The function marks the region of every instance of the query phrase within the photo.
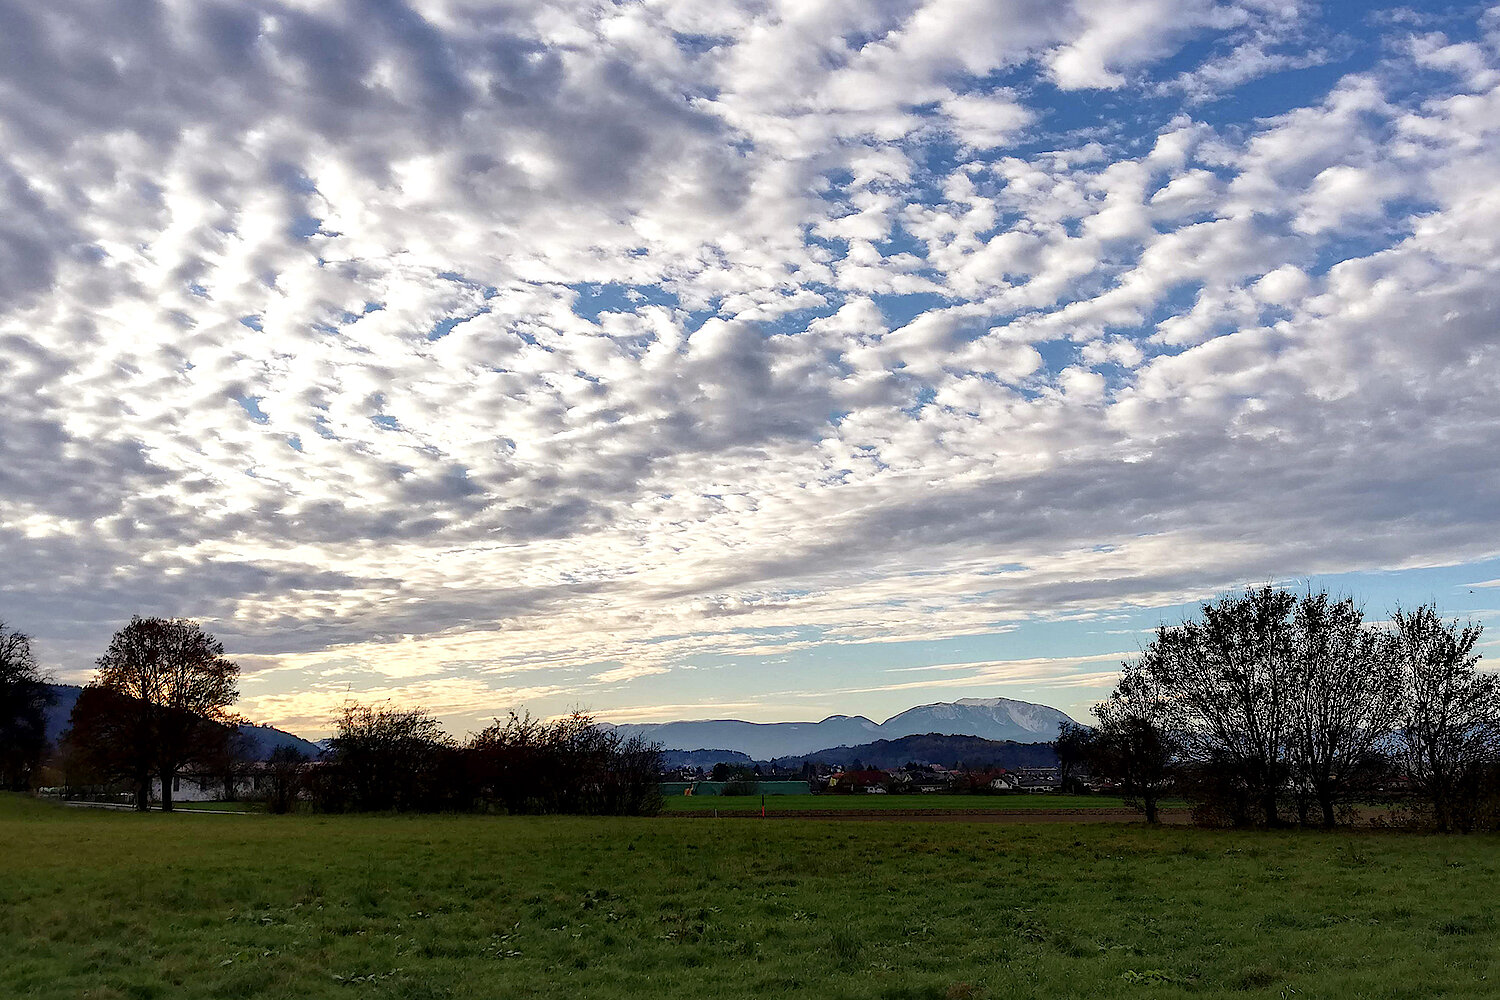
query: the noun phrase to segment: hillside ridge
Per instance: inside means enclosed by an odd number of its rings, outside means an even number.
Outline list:
[[[862,715],[831,715],[818,722],[760,723],[734,719],[683,720],[660,723],[630,723],[613,726],[624,736],[638,735],[660,743],[665,749],[687,751],[707,750],[732,751],[760,760],[812,754],[835,748],[866,745],[879,741],[919,735],[968,736],[994,741],[1026,744],[1051,742],[1061,723],[1074,721],[1065,713],[1049,706],[1003,697],[990,697],[931,703],[910,708],[878,723]]]

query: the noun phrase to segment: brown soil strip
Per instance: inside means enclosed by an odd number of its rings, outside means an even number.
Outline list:
[[[867,810],[843,809],[768,811],[764,818],[756,811],[723,811],[716,816],[710,811],[677,812],[660,814],[674,818],[767,819],[799,819],[873,821],[889,820],[931,822],[1050,823],[1118,823],[1141,822],[1145,819],[1140,812],[1128,809],[1070,809],[1001,811],[997,810],[915,810],[893,809]],[[1161,810],[1161,820],[1166,823],[1185,823],[1190,819],[1188,810]]]

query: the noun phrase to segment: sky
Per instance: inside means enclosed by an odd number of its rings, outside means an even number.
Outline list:
[[[546,716],[581,707],[613,721],[729,717],[765,721],[890,715],[922,702],[1001,695],[1052,704],[1082,719],[1155,626],[1226,590],[1264,581],[1355,595],[1373,620],[1420,601],[1487,624],[1490,657],[1500,643],[1500,6],[1241,0],[511,0],[0,1],[0,619],[28,633],[56,678],[84,683],[113,631],[138,613],[199,618],[242,666],[240,712],[316,738],[347,699],[426,706],[459,735],[515,708]]]

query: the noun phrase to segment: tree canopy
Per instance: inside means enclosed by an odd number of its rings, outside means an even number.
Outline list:
[[[1500,678],[1478,671],[1478,625],[1443,620],[1432,606],[1395,612],[1389,624],[1369,624],[1355,601],[1312,592],[1300,595],[1268,586],[1227,595],[1201,606],[1199,617],[1160,628],[1137,660],[1127,663],[1117,690],[1097,711],[1101,726],[1090,739],[1093,766],[1113,776],[1135,798],[1170,781],[1194,803],[1200,820],[1275,825],[1286,821],[1288,806],[1304,825],[1315,808],[1321,825],[1332,827],[1340,806],[1390,788],[1408,788],[1407,804],[1424,812],[1438,829],[1470,829],[1480,821],[1480,800],[1500,787]]]
[[[46,710],[52,701],[52,693],[38,667],[28,636],[0,622],[0,789],[24,790],[29,787],[46,748]]]
[[[172,809],[173,780],[184,765],[223,756],[223,742],[231,737],[229,708],[237,697],[238,666],[224,656],[224,646],[192,620],[137,617],[116,633],[98,663],[98,672],[91,687],[108,694],[80,698],[85,710],[74,709],[70,740],[103,771],[129,778],[136,788],[137,808],[146,808],[152,775],[162,782],[162,809]]]

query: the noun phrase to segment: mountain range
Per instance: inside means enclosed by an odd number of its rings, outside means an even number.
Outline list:
[[[859,746],[830,748],[808,754],[779,758],[769,763],[774,767],[783,770],[795,770],[808,763],[836,766],[887,769],[898,768],[908,764],[935,764],[973,769],[992,767],[1011,769],[1026,767],[1051,767],[1057,765],[1057,756],[1049,743],[1022,743],[990,740],[978,737],[959,735],[922,734],[877,741]]]
[[[668,750],[711,750],[737,751],[759,761],[809,754],[819,751],[927,734],[979,737],[991,741],[1023,743],[1049,742],[1056,736],[1060,723],[1073,720],[1063,712],[1048,706],[1005,698],[967,698],[952,702],[939,702],[910,709],[879,723],[862,716],[833,715],[818,722],[754,723],[738,720],[710,720],[620,725],[615,727],[624,736],[638,735],[661,744]]]
[[[969,768],[1001,767],[1007,769],[1056,766],[1057,758],[1050,743],[1021,743],[961,735],[920,734],[856,745],[821,749],[807,754],[793,755],[758,761],[739,751],[706,749],[663,751],[663,764],[667,769],[686,768],[708,770],[721,763],[743,767],[762,766],[781,771],[798,770],[806,764],[887,769],[898,768],[908,764],[936,764]]]
[[[968,698],[919,706],[900,713],[879,724],[863,716],[834,715],[817,722],[755,723],[738,720],[711,720],[613,725],[623,736],[639,735],[661,744],[667,751],[714,751],[701,758],[739,763],[831,754],[848,749],[861,749],[878,742],[927,735],[974,737],[999,743],[1034,744],[1052,741],[1063,721],[1073,721],[1064,712],[1048,706],[999,697],[986,699]],[[279,746],[290,746],[314,758],[324,747],[270,726],[240,723],[239,730],[252,741],[254,757],[263,759]],[[67,728],[69,716],[82,689],[74,685],[51,684],[54,700],[47,714],[47,737],[55,743]],[[698,765],[700,755],[685,755],[677,763]]]

